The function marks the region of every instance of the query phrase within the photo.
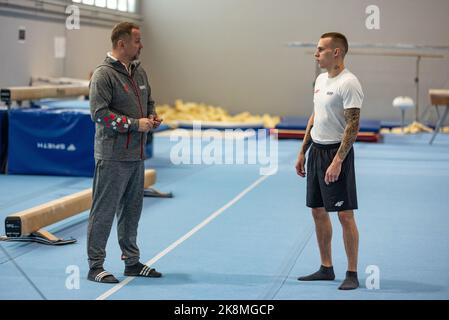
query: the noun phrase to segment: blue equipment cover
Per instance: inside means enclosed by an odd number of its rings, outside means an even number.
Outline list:
[[[64,109],[18,109],[10,111],[9,123],[8,164],[8,174],[35,174],[81,176],[93,176],[94,168],[93,148],[95,127],[88,110]]]
[[[8,116],[7,109],[5,108],[0,108],[0,173],[4,173],[5,168],[6,164],[7,149],[8,125]]]

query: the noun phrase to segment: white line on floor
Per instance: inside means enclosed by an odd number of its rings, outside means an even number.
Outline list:
[[[190,238],[191,236],[204,227],[210,222],[217,217],[227,209],[233,205],[237,202],[253,189],[267,178],[269,177],[267,174],[266,176],[262,176],[253,183],[225,205],[219,209],[214,212],[204,220],[184,235],[154,257],[145,263],[150,266],[168,253],[174,249],[180,244]],[[112,288],[95,299],[97,300],[104,300],[106,299],[132,281],[136,277],[128,277]]]

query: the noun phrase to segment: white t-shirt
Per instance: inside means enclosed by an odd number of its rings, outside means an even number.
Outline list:
[[[318,76],[315,83],[314,98],[314,123],[311,132],[311,136],[313,141],[320,144],[332,144],[341,142],[346,124],[344,116],[344,109],[355,108],[361,108],[364,96],[361,86],[356,76],[345,68],[338,76],[331,78],[328,77],[328,73],[323,73]]]

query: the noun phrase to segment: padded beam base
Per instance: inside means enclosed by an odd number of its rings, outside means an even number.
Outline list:
[[[34,234],[28,235],[30,236],[14,237],[0,236],[0,241],[11,242],[35,242],[47,245],[63,245],[75,243],[77,240],[72,238],[68,239],[57,238],[57,240],[50,240],[38,234],[32,233]]]
[[[148,197],[165,198],[172,198],[173,196],[172,192],[161,192],[153,188],[148,188],[144,190],[144,197]]]

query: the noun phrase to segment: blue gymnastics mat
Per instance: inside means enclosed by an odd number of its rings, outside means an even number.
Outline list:
[[[282,120],[276,127],[276,129],[291,130],[305,130],[307,126],[308,119],[307,117],[293,116],[287,116],[282,118]],[[381,128],[381,120],[370,120],[366,119],[360,121],[360,132],[368,132],[379,133]]]

